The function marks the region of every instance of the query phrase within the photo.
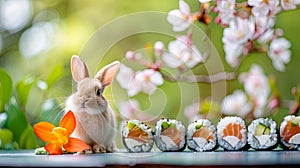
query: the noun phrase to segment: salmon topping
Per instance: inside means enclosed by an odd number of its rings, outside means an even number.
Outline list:
[[[178,146],[180,145],[180,141],[181,142],[184,135],[184,132],[182,132],[176,129],[178,128],[174,127],[170,126],[172,127],[169,127],[162,131],[161,135],[167,136],[172,139],[174,143]]]
[[[287,142],[289,142],[290,139],[295,135],[299,133],[300,133],[300,127],[297,125],[292,124],[292,122],[290,121],[288,121],[282,133],[283,135],[282,134],[283,139]]]
[[[148,133],[143,131],[142,129],[137,126],[135,126],[131,129],[130,130],[128,134],[128,138],[130,138],[140,142],[147,143],[149,140]]]
[[[212,135],[214,134],[206,128],[204,127],[203,127],[199,129],[193,134],[193,138],[198,138],[200,137],[206,139],[206,141],[212,140],[212,141],[216,138]]]
[[[241,125],[237,123],[230,123],[230,125],[229,123],[223,131],[223,137],[230,136],[234,136],[241,140],[242,140],[242,134],[239,132],[243,129]]]

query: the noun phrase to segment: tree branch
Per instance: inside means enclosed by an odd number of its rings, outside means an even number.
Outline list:
[[[236,74],[232,72],[220,72],[215,74],[209,75],[199,75],[183,76],[185,75],[172,76],[162,73],[164,79],[169,81],[172,82],[180,81],[181,82],[198,83],[198,82],[207,83],[212,83],[225,80],[232,80],[236,79]]]

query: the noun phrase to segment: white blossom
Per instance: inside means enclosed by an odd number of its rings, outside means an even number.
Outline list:
[[[121,87],[127,90],[128,88],[129,90],[130,83],[134,78],[135,74],[133,70],[125,65],[124,64],[120,64],[119,71],[117,75],[116,74],[116,79]]]
[[[279,0],[248,0],[248,5],[253,6],[253,7],[251,11],[253,15],[257,17],[267,16],[275,16],[280,10],[279,4]]]
[[[118,108],[120,115],[121,113],[122,118],[124,118],[128,120],[131,119],[135,119],[145,121],[151,119],[149,118],[153,118],[150,115],[140,110],[140,106],[138,102],[135,100],[131,99],[127,101],[122,101],[118,103]]]
[[[183,0],[179,0],[179,9],[172,10],[168,13],[167,20],[173,27],[173,31],[179,32],[182,31],[186,30],[190,25],[192,21],[192,16],[190,12],[190,8],[188,4]]]
[[[250,98],[253,103],[254,109],[254,114],[255,116],[259,116],[263,114],[263,108],[266,106],[268,97],[269,97],[270,91],[270,85],[268,79],[265,75],[261,67],[255,64],[254,63],[249,71],[250,72],[245,72],[240,74],[239,79],[244,85],[244,88],[247,94]]]
[[[216,8],[219,13],[218,17],[220,18],[221,23],[225,25],[229,24],[230,21],[234,19],[235,15],[234,17],[235,9],[235,2],[236,4],[235,0],[218,0],[217,2],[217,6]]]
[[[225,59],[230,66],[233,67],[237,67],[239,65],[240,61],[240,57],[242,53],[243,49],[243,46],[236,44],[224,44],[225,58]]]
[[[156,41],[154,44],[154,50],[155,54],[161,55],[160,54],[164,53],[164,49],[165,50],[163,42],[160,41]]]
[[[161,74],[158,72],[152,69],[146,69],[142,71],[139,71],[136,73],[135,82],[139,84],[138,87],[135,88],[136,90],[141,91],[148,94],[153,94],[158,86],[163,84],[164,82],[164,81]]]
[[[199,0],[200,3],[207,3],[211,1],[212,0]]]
[[[185,64],[187,67],[191,68],[203,61],[202,55],[195,45],[192,44],[190,37],[186,36],[179,36],[175,41],[171,41],[168,45],[168,47],[169,53],[164,53],[162,56],[163,61],[167,64],[166,65],[172,68],[177,68]]]
[[[184,109],[184,113],[185,115],[189,120],[191,122],[202,118],[200,114],[199,116],[200,103],[201,102],[197,101],[193,103],[192,104],[185,107]]]
[[[222,41],[226,44],[237,44],[241,45],[245,43],[250,39],[253,37],[255,28],[254,22],[252,18],[251,17],[248,19],[244,19],[240,17],[237,17],[229,23],[229,27],[224,29]]]
[[[247,97],[243,91],[239,90],[235,90],[232,94],[226,96],[223,100],[221,105],[222,111],[223,114],[230,115],[237,115],[243,117],[249,113],[251,111],[252,107],[251,103],[248,102]]]
[[[247,42],[253,38],[254,34],[255,27],[253,19],[250,16],[250,19],[244,19],[240,17],[237,17],[229,23],[229,27],[224,29],[223,36],[222,40],[224,44],[225,58],[228,63],[233,67],[237,67],[239,64],[240,60],[239,58],[243,52],[244,48],[244,46]]]
[[[291,46],[290,42],[284,38],[273,39],[270,45],[270,50],[269,48],[268,54],[271,59],[273,63],[273,65],[276,69],[280,71],[284,71],[285,69],[284,63],[285,64],[286,64],[290,62],[291,53],[289,49]]]
[[[127,51],[125,55],[125,56],[127,59],[133,61],[142,59],[141,58],[141,54],[140,53],[136,53],[133,51]]]
[[[297,6],[295,6],[300,4],[300,0],[281,0],[281,5],[284,10],[292,10],[297,8]]]
[[[267,43],[272,40],[272,39],[274,35],[274,29],[267,29],[264,33],[260,34],[259,38],[257,39],[259,43],[263,44]]]

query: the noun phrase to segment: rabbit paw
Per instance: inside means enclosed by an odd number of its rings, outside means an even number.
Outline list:
[[[110,144],[107,148],[106,151],[109,153],[115,152],[115,144],[114,143]]]
[[[85,154],[89,154],[93,153],[93,151],[90,147],[90,149],[83,150],[82,153]]]
[[[97,144],[96,144],[94,145],[93,146],[93,152],[96,153],[106,153],[107,151],[105,147],[101,145]]]

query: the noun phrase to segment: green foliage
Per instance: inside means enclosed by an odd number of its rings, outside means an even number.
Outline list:
[[[51,88],[56,81],[60,78],[62,77],[63,73],[63,66],[62,64],[58,64],[58,65],[54,67],[47,79],[46,82],[48,84],[48,88]]]
[[[4,108],[4,105],[9,101],[12,94],[13,87],[12,80],[9,75],[5,70],[0,68],[0,112],[2,112]]]
[[[13,141],[13,134],[11,130],[7,129],[0,129],[0,140],[2,149],[5,149],[5,145],[8,144],[8,143]]]
[[[26,76],[24,79],[17,83],[16,88],[18,99],[21,105],[21,106],[25,106],[26,102],[27,102],[29,93],[31,88],[35,85],[37,81],[34,77],[30,76]]]
[[[26,128],[25,128],[20,136],[18,143],[20,147],[20,148],[25,149],[33,149],[37,147],[38,147],[35,134],[34,133],[32,126],[29,124],[28,123]]]
[[[32,149],[36,148],[45,144],[38,139],[33,130],[32,123],[31,124],[27,118],[26,111],[25,105],[26,106],[30,93],[33,87],[38,85],[38,83],[42,80],[32,75],[26,75],[23,79],[16,83],[16,87],[13,89],[13,83],[11,78],[9,74],[4,70],[0,69],[0,109],[6,113],[7,119],[1,120],[0,133],[0,147],[3,149]],[[42,105],[40,111],[40,119],[46,121],[50,122],[57,125],[61,117],[56,109],[59,109],[59,105],[55,99],[50,99],[45,101],[43,100],[37,100],[36,103],[41,103]],[[42,88],[44,94],[46,95],[55,84],[63,75],[63,67],[60,63],[60,65],[55,66],[46,80],[46,87]],[[55,124],[51,119],[51,115],[58,119]]]
[[[18,142],[23,132],[27,126],[27,120],[24,113],[21,110],[16,101],[14,97],[13,96],[11,100],[9,103],[6,107],[7,107],[5,110],[7,114],[7,120],[4,126],[6,128],[12,131],[14,136],[14,141]]]

